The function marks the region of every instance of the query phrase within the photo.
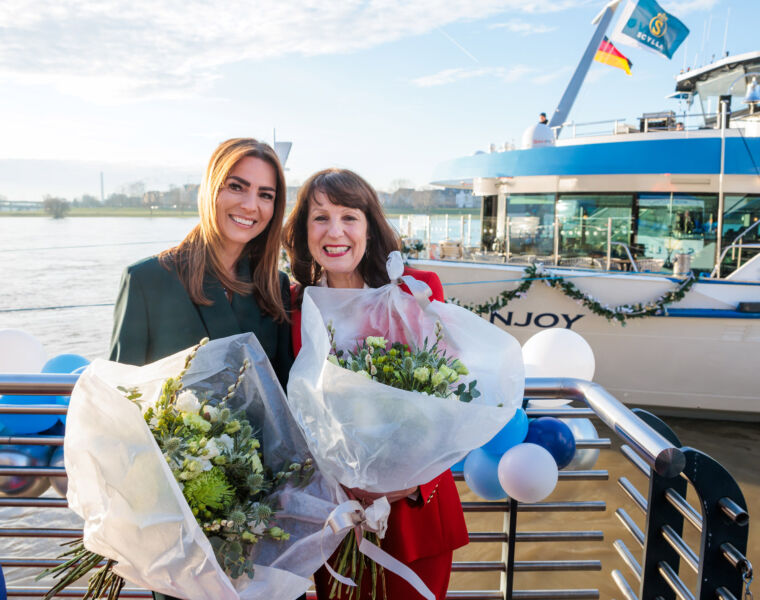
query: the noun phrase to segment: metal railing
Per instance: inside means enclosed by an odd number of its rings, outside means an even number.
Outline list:
[[[736,482],[717,462],[697,450],[681,447],[679,440],[662,421],[646,412],[630,410],[597,384],[574,379],[528,379],[524,399],[567,399],[585,404],[586,408],[527,408],[528,416],[597,417],[623,442],[621,451],[636,470],[649,477],[649,491],[645,496],[624,476],[617,478],[621,490],[646,517],[643,529],[622,507],[614,513],[634,539],[633,551],[619,538],[612,545],[634,577],[631,585],[619,569],[610,574],[626,600],[672,599],[687,600],[740,599],[744,583],[752,578],[752,567],[746,557],[748,515],[745,500]],[[517,526],[519,513],[581,513],[606,511],[606,502],[597,500],[549,501],[526,505],[510,499],[496,502],[479,501],[462,503],[466,515],[489,513],[503,514],[501,531],[470,532],[470,542],[501,544],[501,560],[454,562],[453,573],[500,573],[499,590],[450,590],[446,598],[464,600],[592,600],[600,597],[598,588],[515,590],[514,573],[541,572],[548,574],[575,571],[600,572],[601,560],[569,560],[561,557],[535,561],[516,561],[516,545],[559,542],[600,542],[604,537],[602,530],[520,531]],[[70,395],[77,375],[0,375],[0,394]],[[1,526],[0,537],[70,539],[83,533],[78,529]],[[67,509],[66,498],[34,498],[0,497],[0,507]],[[0,566],[42,570],[59,562],[51,558],[0,556]],[[606,469],[559,471],[560,484],[583,481],[605,482],[610,478]],[[50,477],[66,477],[62,467],[0,467],[0,476],[32,475]],[[0,436],[0,444],[63,445],[62,436]],[[40,413],[65,414],[66,406],[52,405],[0,406],[0,414]],[[14,587],[10,581],[7,597],[41,598],[47,590],[40,587]],[[702,533],[697,552],[684,543],[683,530],[685,523]],[[679,577],[681,564],[698,573],[695,590],[690,590]],[[606,438],[576,440],[577,448],[609,448],[612,442]],[[687,485],[692,485],[700,499],[700,510],[692,506],[685,500]],[[149,598],[150,592],[132,589],[122,591],[124,598]],[[68,589],[60,597],[82,597],[83,589]],[[307,596],[311,600],[316,597],[311,591]]]

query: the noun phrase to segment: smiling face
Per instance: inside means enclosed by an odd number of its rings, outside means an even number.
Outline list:
[[[224,184],[218,193],[216,201],[216,219],[218,228],[222,238],[223,250],[231,269],[248,242],[255,238],[265,230],[272,218],[274,210],[277,179],[274,167],[263,159],[247,156],[240,159],[229,172]]]
[[[332,288],[334,280],[358,277],[358,281],[362,281],[357,269],[365,253],[367,242],[368,225],[366,217],[362,210],[332,203],[323,192],[317,190],[309,202],[309,207],[307,223],[307,234],[309,251],[314,260],[327,272],[328,280]]]

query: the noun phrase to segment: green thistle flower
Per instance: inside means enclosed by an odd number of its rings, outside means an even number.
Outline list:
[[[191,508],[201,511],[208,509],[226,509],[234,499],[234,491],[230,485],[222,469],[215,467],[200,474],[195,478],[186,483],[183,493]]]
[[[425,383],[428,381],[430,374],[430,370],[426,367],[419,367],[414,370],[414,378],[421,383]]]

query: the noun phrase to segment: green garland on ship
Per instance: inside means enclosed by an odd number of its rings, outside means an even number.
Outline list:
[[[573,283],[558,275],[547,273],[541,264],[533,264],[526,268],[520,284],[515,289],[502,291],[497,297],[493,298],[482,304],[464,303],[454,298],[448,299],[451,303],[461,306],[479,315],[487,315],[504,307],[511,301],[526,294],[535,281],[543,281],[546,285],[560,290],[567,296],[575,300],[597,315],[625,326],[627,320],[634,318],[639,318],[661,314],[668,305],[680,301],[697,281],[691,272],[676,288],[653,300],[641,303],[625,304],[612,307],[603,304],[591,296],[578,289]]]

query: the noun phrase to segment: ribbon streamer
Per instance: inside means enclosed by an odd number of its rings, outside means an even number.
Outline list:
[[[327,518],[323,531],[329,525],[335,534],[347,533],[352,529],[361,541],[358,548],[360,552],[384,568],[402,578],[408,583],[421,595],[428,600],[435,600],[435,596],[416,573],[406,565],[399,561],[371,542],[363,537],[362,532],[366,531],[375,532],[381,540],[386,533],[388,517],[390,513],[390,505],[387,498],[383,496],[375,501],[372,505],[365,509],[356,500],[350,500],[342,503],[335,508]],[[356,583],[351,579],[338,574],[327,561],[322,553],[323,561],[329,573],[342,584],[355,587]]]
[[[397,250],[390,253],[386,262],[386,268],[390,281],[398,284],[405,283],[422,310],[426,309],[430,303],[429,297],[432,295],[432,291],[426,283],[420,281],[409,275],[405,276],[403,274],[404,268],[402,256]]]

